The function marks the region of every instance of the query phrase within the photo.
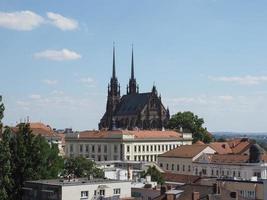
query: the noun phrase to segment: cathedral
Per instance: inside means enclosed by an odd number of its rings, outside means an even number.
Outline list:
[[[150,92],[143,93],[139,93],[139,87],[136,80],[134,73],[134,56],[132,48],[131,69],[131,75],[127,87],[127,91],[125,95],[121,96],[120,93],[120,85],[116,76],[115,55],[115,47],[113,47],[113,57],[112,76],[108,85],[108,91],[106,107],[106,111],[100,121],[99,125],[99,129],[111,130],[115,128],[120,129],[125,129],[132,130],[136,129],[145,130],[162,130],[166,125],[170,117],[169,111],[168,107],[167,110],[162,103],[161,98],[154,84]]]

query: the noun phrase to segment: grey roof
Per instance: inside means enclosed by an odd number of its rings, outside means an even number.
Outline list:
[[[151,92],[147,93],[131,94],[122,96],[121,100],[115,112],[115,115],[119,116],[122,115],[135,115],[148,103],[149,97],[151,94]]]

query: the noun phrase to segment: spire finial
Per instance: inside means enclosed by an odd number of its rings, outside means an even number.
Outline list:
[[[131,79],[134,79],[134,56],[133,47],[133,43],[132,45],[132,54],[131,67]]]
[[[116,74],[115,63],[115,43],[113,40],[113,65],[112,78],[116,78]]]

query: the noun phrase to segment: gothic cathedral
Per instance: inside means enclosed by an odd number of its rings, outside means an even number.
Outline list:
[[[127,89],[127,93],[121,97],[120,92],[120,86],[118,80],[116,76],[115,57],[115,47],[113,47],[113,57],[112,76],[108,85],[108,94],[107,98],[106,111],[99,123],[99,129],[106,129],[110,130],[115,128],[120,129],[125,129],[132,130],[137,129],[146,130],[150,130],[154,129],[159,130],[163,129],[166,125],[170,117],[169,110],[165,108],[161,101],[161,97],[158,93],[154,84],[151,91],[152,92],[143,93],[139,93],[139,87],[136,81],[134,74],[134,61],[133,48],[132,50],[131,71],[131,75]]]

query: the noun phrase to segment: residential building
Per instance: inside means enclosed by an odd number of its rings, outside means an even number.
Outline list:
[[[191,145],[188,145],[180,146],[174,149],[160,155],[159,155],[158,159],[158,163],[159,165],[164,171],[169,172],[176,174],[191,175],[193,175],[193,162],[203,154],[206,153],[212,154],[216,153],[216,151],[208,145],[204,144],[195,144]]]
[[[257,144],[254,144],[249,147],[248,154],[250,155],[230,154],[202,154],[199,158],[194,161],[193,166],[193,175],[198,175],[206,177],[229,178],[233,178],[243,180],[249,180],[253,177],[257,177],[263,179],[267,179],[267,156],[264,151],[264,150],[260,148]],[[255,148],[257,151],[259,152],[255,152]]]
[[[244,199],[249,200],[267,200],[267,181],[265,180],[256,180],[252,181],[248,180],[244,181],[245,180],[236,180],[222,179],[218,179],[217,182],[217,187],[218,187],[217,191],[218,194],[216,199],[236,199],[240,200]]]
[[[65,152],[67,156],[74,157],[82,156],[96,161],[108,161],[112,160],[133,161],[137,161],[156,162],[158,155],[182,145],[187,145],[192,143],[192,133],[180,133],[173,131],[160,131],[152,130],[154,131],[138,130],[117,130],[107,131],[103,130],[101,131],[87,131],[70,134],[67,134],[65,138],[66,143]]]
[[[48,200],[46,199],[54,200],[81,200],[92,199],[99,200],[97,199],[106,200],[110,200],[110,199],[114,200],[131,197],[131,182],[127,181],[123,181],[102,179],[96,179],[92,180],[84,179],[78,179],[68,180],[55,179],[51,180],[26,181],[23,188],[23,195],[22,200]]]

